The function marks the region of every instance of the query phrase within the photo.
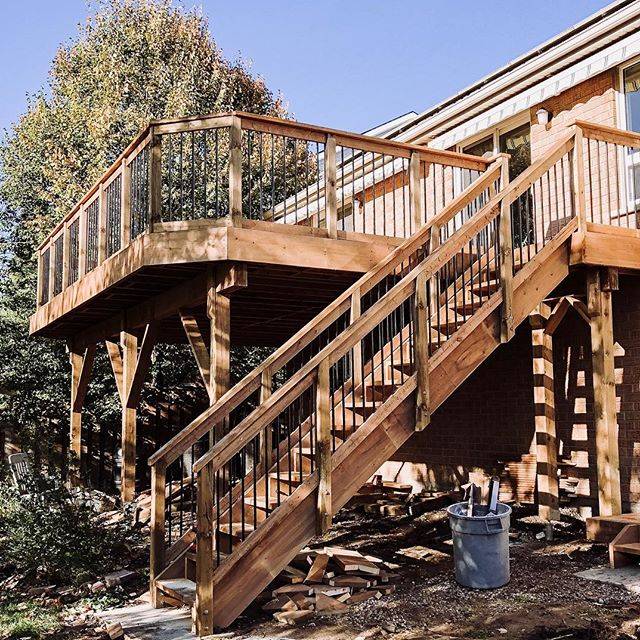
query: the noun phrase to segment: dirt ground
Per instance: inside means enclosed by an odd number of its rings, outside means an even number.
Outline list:
[[[234,637],[350,640],[388,637],[397,640],[421,638],[445,639],[498,637],[527,640],[594,640],[634,638],[640,625],[640,597],[621,587],[578,578],[574,573],[608,563],[607,546],[588,543],[584,538],[584,523],[565,515],[562,525],[555,526],[552,541],[536,538],[544,529],[544,524],[525,510],[516,509],[512,518],[511,563],[511,582],[504,587],[486,592],[459,587],[454,578],[447,517],[444,511],[433,512],[414,520],[407,518],[370,518],[356,512],[344,513],[328,537],[316,543],[346,546],[400,565],[396,593],[352,607],[349,612],[337,617],[315,617],[311,622],[297,628],[284,628],[255,607],[249,610],[227,631],[234,632]],[[410,559],[396,552],[416,545],[434,548],[425,559]]]

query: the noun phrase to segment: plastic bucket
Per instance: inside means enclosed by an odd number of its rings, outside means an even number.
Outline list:
[[[452,504],[447,510],[453,537],[455,575],[457,582],[465,586],[478,589],[488,589],[500,587],[508,583],[510,578],[509,555],[509,535],[511,508],[507,504],[497,503],[497,514],[489,513],[487,505],[475,505],[473,518],[467,515],[468,502]]]

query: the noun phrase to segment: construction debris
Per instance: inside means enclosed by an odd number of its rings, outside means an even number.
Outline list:
[[[383,481],[381,476],[376,475],[371,482],[365,483],[349,502],[348,506],[358,506],[367,514],[383,517],[419,516],[427,512],[443,508],[454,502],[454,494],[447,492],[428,492],[412,493],[412,485],[387,481]]]
[[[264,595],[271,598],[262,607],[263,611],[272,613],[275,619],[288,625],[298,625],[308,621],[314,614],[323,615],[339,615],[349,610],[350,606],[372,599],[378,599],[394,591],[396,586],[392,583],[396,576],[392,569],[398,565],[391,565],[376,557],[364,555],[357,551],[334,546],[317,549],[304,548],[280,575],[276,582],[285,583]]]

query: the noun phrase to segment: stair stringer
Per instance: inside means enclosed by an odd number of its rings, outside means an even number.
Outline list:
[[[216,569],[213,577],[214,627],[224,628],[233,622],[254,599],[316,534],[316,488],[319,481],[315,471],[243,544]],[[414,374],[351,436],[337,449],[332,458],[332,511],[337,512],[381,465],[391,457],[414,433],[416,378]],[[460,385],[500,344],[500,311],[502,296],[498,291],[430,359],[429,385],[432,411],[444,402]],[[528,263],[514,276],[512,308],[515,326],[519,325],[569,274],[570,236],[578,226],[575,218]]]

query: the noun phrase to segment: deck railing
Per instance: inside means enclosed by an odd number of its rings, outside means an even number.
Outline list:
[[[39,304],[44,304],[94,270],[145,233],[175,229],[193,220],[210,220],[212,224],[241,226],[245,220],[314,227],[334,238],[349,232],[408,238],[427,219],[431,219],[488,166],[489,160],[253,114],[234,114],[153,122],[143,131],[39,247]],[[412,204],[414,187],[424,203],[419,220]]]

